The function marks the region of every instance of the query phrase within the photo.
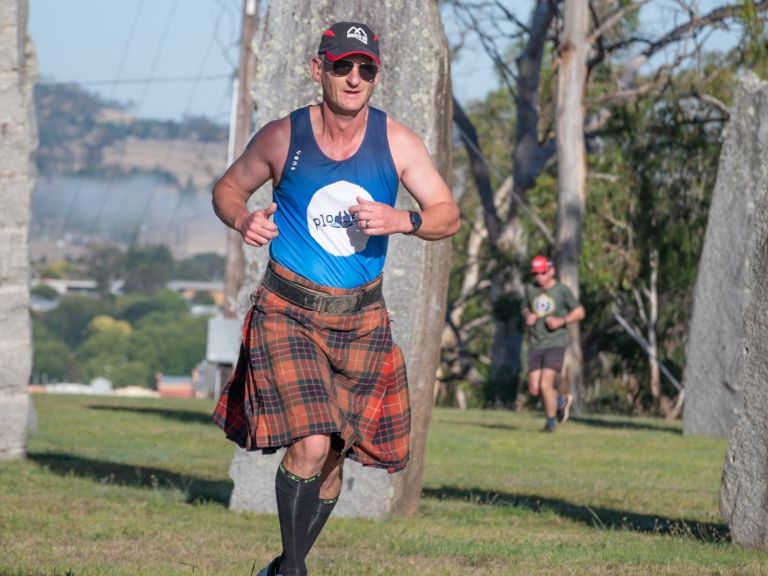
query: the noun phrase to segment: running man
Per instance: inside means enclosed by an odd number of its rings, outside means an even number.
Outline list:
[[[531,272],[534,276],[535,284],[526,286],[526,303],[522,310],[524,320],[529,329],[528,356],[528,391],[533,396],[541,396],[544,405],[546,416],[545,432],[555,432],[556,422],[564,422],[568,419],[573,397],[569,392],[561,396],[555,389],[555,380],[562,367],[568,337],[566,325],[584,320],[585,311],[582,305],[578,302],[570,289],[556,280],[555,264],[548,258],[539,254],[531,261]]]
[[[378,36],[364,23],[338,22],[323,32],[317,56],[310,61],[311,78],[322,86],[322,102],[305,107],[262,127],[212,190],[215,213],[251,246],[269,246],[270,260],[262,281],[251,297],[252,306],[246,319],[239,363],[219,401],[214,418],[230,439],[245,449],[269,452],[288,448],[276,474],[276,495],[283,550],[258,576],[306,576],[305,558],[339,498],[345,457],[396,473],[408,462],[410,413],[403,353],[392,341],[386,305],[382,299],[382,276],[389,235],[410,234],[424,240],[440,240],[458,232],[459,210],[418,135],[368,103],[381,77]],[[268,207],[251,212],[245,204],[254,191],[271,179],[274,199]],[[419,212],[394,208],[400,182],[417,202]]]

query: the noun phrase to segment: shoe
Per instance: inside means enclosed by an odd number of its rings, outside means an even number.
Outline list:
[[[542,432],[549,433],[554,433],[555,431],[555,425],[553,424],[545,424],[544,429],[543,427]]]
[[[281,556],[279,556],[274,559],[265,567],[258,572],[256,576],[279,576],[278,571],[280,563]]]
[[[570,393],[560,397],[563,399],[562,405],[558,401],[557,414],[557,420],[560,424],[568,421],[570,409],[573,402],[573,397]]]

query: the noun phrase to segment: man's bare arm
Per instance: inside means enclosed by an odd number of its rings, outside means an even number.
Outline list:
[[[422,225],[414,235],[427,240],[438,240],[455,234],[460,227],[459,211],[444,180],[437,171],[423,143],[415,133],[393,120],[388,119],[388,136],[391,150],[399,178],[421,208]],[[361,223],[359,227],[362,232],[371,236],[410,232],[412,228],[408,211],[397,209],[383,203],[368,201],[358,197],[358,204],[350,208],[350,212]]]
[[[249,212],[246,203],[255,190],[271,179],[276,181],[287,153],[288,142],[290,137],[289,126],[284,119],[267,124],[252,138],[242,155],[233,163],[213,188],[213,205],[215,213],[227,225],[240,233],[247,244],[258,246],[264,246],[278,234],[277,228],[270,218],[278,207],[273,203],[265,209]]]
[[[422,224],[415,235],[425,240],[436,240],[451,236],[457,232],[460,226],[459,210],[445,181],[437,170],[422,140],[411,130],[393,121],[393,126],[389,132],[393,156],[400,173],[400,179],[405,187],[418,203],[421,209]],[[404,225],[406,232],[410,231],[411,225],[407,213]]]

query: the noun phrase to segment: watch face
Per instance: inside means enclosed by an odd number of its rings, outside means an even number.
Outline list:
[[[420,213],[419,213],[415,211],[411,211],[410,214],[410,220],[414,230],[418,229],[420,227],[422,223],[422,219]]]

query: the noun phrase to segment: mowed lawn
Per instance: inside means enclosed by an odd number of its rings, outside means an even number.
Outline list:
[[[732,546],[718,513],[718,492],[725,440],[682,437],[679,423],[640,419],[586,417],[569,422],[552,435],[541,433],[541,415],[500,411],[457,411],[440,409],[433,412],[420,513],[414,518],[394,517],[386,520],[332,519],[309,558],[311,576],[350,575],[641,575],[768,574],[768,552]],[[35,395],[39,428],[29,436],[29,460],[0,464],[0,576],[183,575],[250,576],[280,549],[276,516],[228,512],[227,503],[232,486],[227,473],[234,448],[210,422],[211,401],[132,399]]]

